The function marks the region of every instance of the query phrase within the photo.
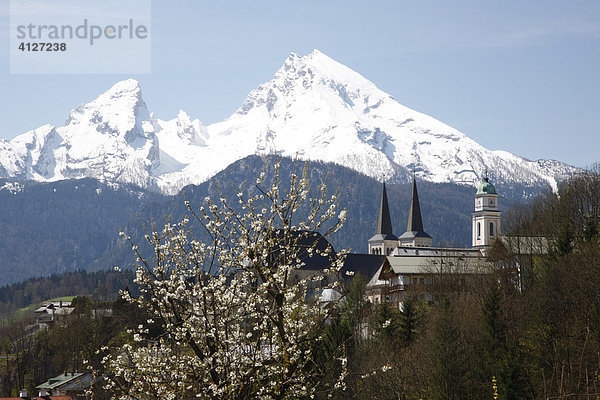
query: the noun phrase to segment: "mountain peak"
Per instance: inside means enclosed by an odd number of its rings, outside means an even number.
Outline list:
[[[177,117],[178,120],[181,120],[191,123],[191,117],[185,111],[181,110],[179,110]]]
[[[127,79],[118,82],[92,102],[95,104],[108,104],[121,103],[121,102],[132,105],[142,102],[142,95],[141,88],[138,81],[134,79]]]
[[[330,57],[325,54],[317,49],[314,49],[306,56],[302,58],[318,61],[324,63],[334,64],[334,65],[343,67],[349,69],[349,68]]]
[[[114,97],[117,96],[119,97],[123,95],[132,94],[136,95],[140,93],[141,89],[138,81],[134,79],[130,78],[129,79],[123,80],[116,83],[107,91],[103,95],[110,95]]]
[[[305,56],[300,56],[294,52],[290,53],[283,65],[275,74],[275,78],[283,76],[289,77],[293,75],[300,76],[311,76],[318,75],[322,78],[329,80],[341,82],[365,81],[374,86],[371,82],[356,72],[315,48],[312,52]]]

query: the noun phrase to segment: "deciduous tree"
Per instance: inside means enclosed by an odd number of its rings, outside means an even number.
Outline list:
[[[208,198],[197,213],[188,203],[189,216],[179,223],[169,223],[145,237],[154,250],[152,259],[147,259],[133,246],[138,255],[135,278],[143,293],[138,297],[126,296],[128,300],[153,314],[150,323],[160,323],[164,333],[151,341],[145,323],[132,332],[135,342],[109,354],[105,360],[113,376],[108,386],[123,398],[166,399],[203,398],[209,399],[292,398],[315,395],[316,390],[331,390],[343,387],[346,361],[343,353],[336,354],[340,367],[340,375],[325,389],[322,384],[323,375],[314,367],[312,352],[320,338],[318,327],[322,327],[331,307],[311,300],[309,292],[318,276],[309,276],[303,279],[291,279],[291,273],[303,267],[311,256],[327,257],[331,266],[330,273],[334,274],[342,266],[343,254],[319,247],[318,231],[326,238],[342,226],[347,213],[337,210],[337,194],[327,198],[323,183],[317,193],[311,193],[306,165],[299,177],[293,173],[288,189],[282,188],[276,165],[273,180],[266,179],[264,170],[252,186],[238,193],[238,204],[229,204],[223,197],[215,202]],[[209,241],[199,240],[195,228],[203,229],[210,237]],[[339,286],[339,280],[329,278],[331,288]]]

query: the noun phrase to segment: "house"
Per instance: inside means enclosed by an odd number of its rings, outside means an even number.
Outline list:
[[[66,396],[75,400],[85,398],[85,391],[98,381],[92,374],[88,373],[68,372],[63,372],[65,373],[52,378],[36,387],[41,392],[52,393],[53,396]]]
[[[60,323],[66,319],[66,317],[72,313],[74,309],[71,305],[71,301],[66,301],[60,300],[47,303],[43,305],[34,311],[37,327],[47,329],[51,325],[55,323]]]

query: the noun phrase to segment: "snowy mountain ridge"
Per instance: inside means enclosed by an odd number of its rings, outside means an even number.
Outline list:
[[[73,110],[63,127],[46,125],[8,140],[0,140],[0,178],[30,179],[40,181],[51,181],[89,177],[111,182],[130,183],[167,194],[176,194],[184,185],[202,183],[232,163],[251,154],[271,154],[336,163],[381,180],[405,182],[414,172],[418,178],[433,182],[449,182],[472,184],[479,181],[486,168],[496,183],[529,187],[548,185],[555,189],[559,181],[578,171],[575,167],[551,160],[530,161],[507,152],[488,150],[457,130],[429,116],[403,106],[358,73],[316,50],[304,57],[291,53],[270,81],[260,85],[250,93],[240,108],[226,120],[207,126],[182,111],[172,120],[159,119],[149,112],[137,81],[131,79],[119,82],[96,99]]]

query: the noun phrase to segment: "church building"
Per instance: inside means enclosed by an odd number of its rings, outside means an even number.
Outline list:
[[[302,267],[294,271],[291,280],[298,280],[317,275],[324,277],[310,288],[309,297],[319,298],[321,302],[326,297],[321,293],[322,287],[333,279],[341,279],[347,284],[355,274],[359,274],[366,280],[365,295],[372,304],[385,303],[401,308],[408,298],[437,303],[434,286],[443,276],[450,277],[458,282],[465,282],[473,276],[488,273],[492,265],[485,260],[486,251],[496,240],[501,239],[501,213],[498,208],[498,195],[494,186],[490,183],[486,173],[482,183],[477,188],[472,216],[472,247],[464,248],[433,246],[433,237],[425,231],[420,206],[416,178],[412,184],[412,193],[406,229],[399,237],[394,234],[385,182],[382,186],[376,232],[368,241],[368,254],[351,253],[346,255],[338,277],[333,276],[329,270],[333,249],[328,242],[317,233],[304,233],[307,247],[315,241],[320,252],[307,253]]]
[[[485,259],[486,251],[501,234],[501,213],[498,208],[498,195],[494,186],[490,183],[486,172],[483,182],[478,187],[475,196],[475,206],[472,215],[472,247],[468,248],[433,247],[433,238],[424,229],[419,201],[416,179],[413,179],[412,192],[406,231],[397,238],[393,232],[385,182],[382,189],[376,234],[368,241],[369,255],[385,255],[383,262],[377,271],[370,277],[366,287],[367,298],[373,303],[395,303],[401,308],[403,300],[418,293],[419,300],[435,301],[426,287],[434,283],[434,277],[443,274],[452,274],[462,279],[475,274],[485,273],[489,266]]]

